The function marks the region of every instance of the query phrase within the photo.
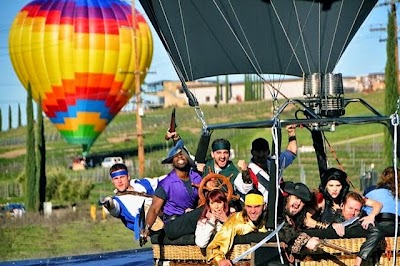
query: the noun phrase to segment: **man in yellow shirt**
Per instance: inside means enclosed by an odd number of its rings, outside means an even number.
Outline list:
[[[215,236],[206,249],[207,262],[220,266],[233,266],[232,262],[228,259],[225,256],[232,247],[235,236],[245,235],[254,232],[264,233],[268,232],[265,226],[267,213],[266,207],[262,193],[257,190],[251,190],[245,197],[245,206],[243,211],[235,213],[229,217],[220,230]],[[302,246],[306,246],[309,249],[315,249],[319,243],[319,239],[315,237],[311,237],[306,234],[296,230],[286,222],[284,226],[279,233],[279,239],[289,245],[289,250],[294,251],[291,246],[296,246],[296,253],[300,250]]]

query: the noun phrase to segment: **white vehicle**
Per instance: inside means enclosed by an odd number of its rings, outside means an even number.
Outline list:
[[[103,166],[101,167],[109,168],[115,164],[118,163],[124,163],[123,159],[120,157],[105,157],[101,164]]]

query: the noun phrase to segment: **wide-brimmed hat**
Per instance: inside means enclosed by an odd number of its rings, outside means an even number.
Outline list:
[[[290,181],[286,181],[288,182],[283,183],[283,191],[291,195],[294,195],[301,199],[303,202],[307,202],[311,201],[311,193],[307,186],[301,183],[294,183]]]
[[[188,160],[189,165],[193,167],[195,166],[195,164],[188,151],[184,145],[184,143],[182,139],[179,139],[176,143],[174,147],[168,152],[167,157],[160,163],[164,164],[168,164],[172,163],[174,157],[178,155],[180,153],[184,154],[184,155]]]

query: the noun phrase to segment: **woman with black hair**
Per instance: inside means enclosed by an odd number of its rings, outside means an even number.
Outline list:
[[[314,193],[314,210],[309,212],[306,217],[305,224],[307,228],[318,228],[322,229],[326,228],[335,221],[336,214],[342,207],[344,199],[350,188],[350,184],[348,180],[347,175],[344,171],[336,168],[328,168],[321,176],[321,182],[318,192]],[[378,215],[382,207],[381,202],[366,198],[365,201],[365,205],[372,208],[370,214],[360,219],[362,225],[364,229],[367,229],[370,224],[374,225],[375,221],[375,216]]]

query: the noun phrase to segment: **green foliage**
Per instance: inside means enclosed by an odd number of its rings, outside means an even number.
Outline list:
[[[51,168],[47,174],[46,199],[48,201],[58,201],[75,202],[78,200],[85,200],[89,198],[91,192],[94,187],[93,181],[88,180],[74,179],[70,178],[65,174],[65,170],[61,168]]]
[[[390,115],[394,113],[396,109],[396,102],[399,97],[398,88],[398,64],[396,52],[397,52],[397,36],[396,32],[397,28],[395,17],[395,10],[388,13],[388,23],[387,32],[388,36],[387,47],[387,61],[385,69],[385,114]],[[385,144],[384,149],[384,159],[387,165],[392,165],[393,159],[393,144],[392,137],[389,131],[385,128],[384,133]]]
[[[133,234],[119,220],[108,215],[106,220],[98,220],[95,222],[90,219],[89,210],[90,206],[78,205],[76,213],[69,209],[57,211],[49,220],[42,216],[30,214],[25,219],[13,220],[9,219],[3,222],[0,232],[0,255],[1,261],[56,257],[63,256],[80,255],[109,252],[120,250],[128,250],[140,248],[138,241],[133,241]],[[97,215],[98,218],[102,216],[99,209]],[[149,243],[145,247],[150,247]]]
[[[11,105],[9,105],[8,112],[8,129],[11,130],[12,128],[12,112]]]
[[[225,96],[226,94],[225,101],[227,103],[229,103],[229,101],[231,98],[232,97],[231,92],[230,84],[229,83],[229,79],[228,75],[225,75]]]
[[[18,127],[21,127],[22,125],[22,118],[20,105],[18,102]]]
[[[220,91],[220,87],[221,87],[219,82],[219,78],[217,75],[216,80],[216,94],[215,99],[216,105],[218,105],[220,101],[220,96],[221,98],[220,93],[221,95]]]
[[[46,199],[46,153],[45,142],[44,129],[43,114],[42,110],[41,97],[39,99],[37,110],[37,166],[37,178],[38,182],[39,204],[39,212],[43,212],[43,204]]]
[[[2,130],[2,111],[0,107],[0,133]]]
[[[30,84],[29,83],[28,88],[26,111],[27,119],[27,134],[26,149],[25,174],[25,185],[25,203],[26,209],[30,211],[34,211],[38,210],[37,206],[38,200],[38,185],[36,173],[35,145],[34,123],[33,112],[32,93]]]

